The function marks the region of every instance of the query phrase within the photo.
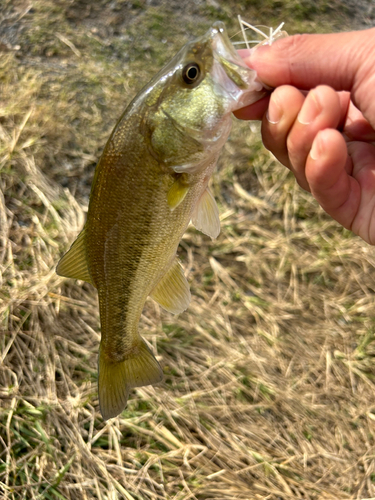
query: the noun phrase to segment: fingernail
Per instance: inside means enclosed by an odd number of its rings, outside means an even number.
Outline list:
[[[298,120],[301,124],[306,125],[310,124],[319,114],[321,110],[321,107],[317,98],[316,94],[312,91],[305,100],[301,110],[298,116]]]
[[[322,153],[322,146],[321,141],[319,138],[319,133],[315,138],[312,144],[312,146],[310,152],[310,157],[314,160],[318,160]]]
[[[272,97],[271,98],[266,115],[267,120],[272,124],[277,124],[280,120],[282,116],[282,112],[280,108]]]

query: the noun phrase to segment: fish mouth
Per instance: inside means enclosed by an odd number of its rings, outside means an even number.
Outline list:
[[[223,92],[233,100],[234,110],[252,103],[260,99],[265,92],[263,85],[257,79],[257,75],[255,71],[247,66],[240,57],[232,44],[227,34],[224,24],[220,20],[212,26],[210,34],[212,42],[212,47],[214,58],[214,62],[213,71],[215,80],[221,92]]]
[[[228,36],[226,30],[224,23],[220,21],[218,21],[213,24],[211,30],[212,46],[215,53],[220,56],[227,60],[245,67],[242,63],[241,59],[237,53]]]

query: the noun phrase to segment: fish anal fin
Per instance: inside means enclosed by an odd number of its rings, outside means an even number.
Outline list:
[[[189,186],[186,181],[186,174],[178,174],[176,179],[170,188],[167,195],[167,202],[169,206],[172,211],[183,201],[187,194],[189,190]]]
[[[89,272],[87,264],[85,248],[85,227],[83,229],[71,246],[67,253],[63,256],[57,265],[56,272],[58,275],[70,278],[79,279],[87,282],[93,284]]]
[[[187,309],[191,299],[190,288],[178,259],[175,257],[170,267],[166,273],[161,279],[150,295],[157,302],[166,310],[175,314],[178,314]]]
[[[142,338],[140,338],[139,346],[135,349],[131,356],[119,362],[114,362],[107,357],[101,346],[99,353],[99,403],[102,416],[104,420],[115,417],[121,413],[126,405],[131,388],[158,383],[163,379],[163,372],[158,362]]]
[[[198,202],[194,210],[191,221],[195,228],[214,239],[220,234],[220,226],[219,211],[215,200],[208,187],[207,187]]]

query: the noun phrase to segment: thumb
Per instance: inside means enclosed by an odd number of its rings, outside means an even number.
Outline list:
[[[375,71],[374,67],[375,53],[375,28],[372,29],[345,33],[306,35],[294,35],[279,40],[270,46],[261,46],[252,51],[247,57],[243,55],[246,64],[257,71],[259,79],[264,83],[272,87],[276,87],[285,84],[292,85],[302,90],[309,90],[321,84],[328,85],[338,91],[345,90],[351,92],[353,102],[364,114],[369,113],[372,117],[367,117],[374,127],[375,119],[375,108],[374,89]]]

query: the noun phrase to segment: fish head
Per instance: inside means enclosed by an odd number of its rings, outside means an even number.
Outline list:
[[[185,45],[170,62],[150,83],[146,89],[145,102],[149,109],[147,123],[149,130],[150,144],[153,154],[177,172],[197,170],[221,149],[229,134],[231,123],[231,112],[258,100],[266,93],[263,85],[258,81],[256,72],[246,66],[230,42],[223,23],[217,21],[205,35]]]

